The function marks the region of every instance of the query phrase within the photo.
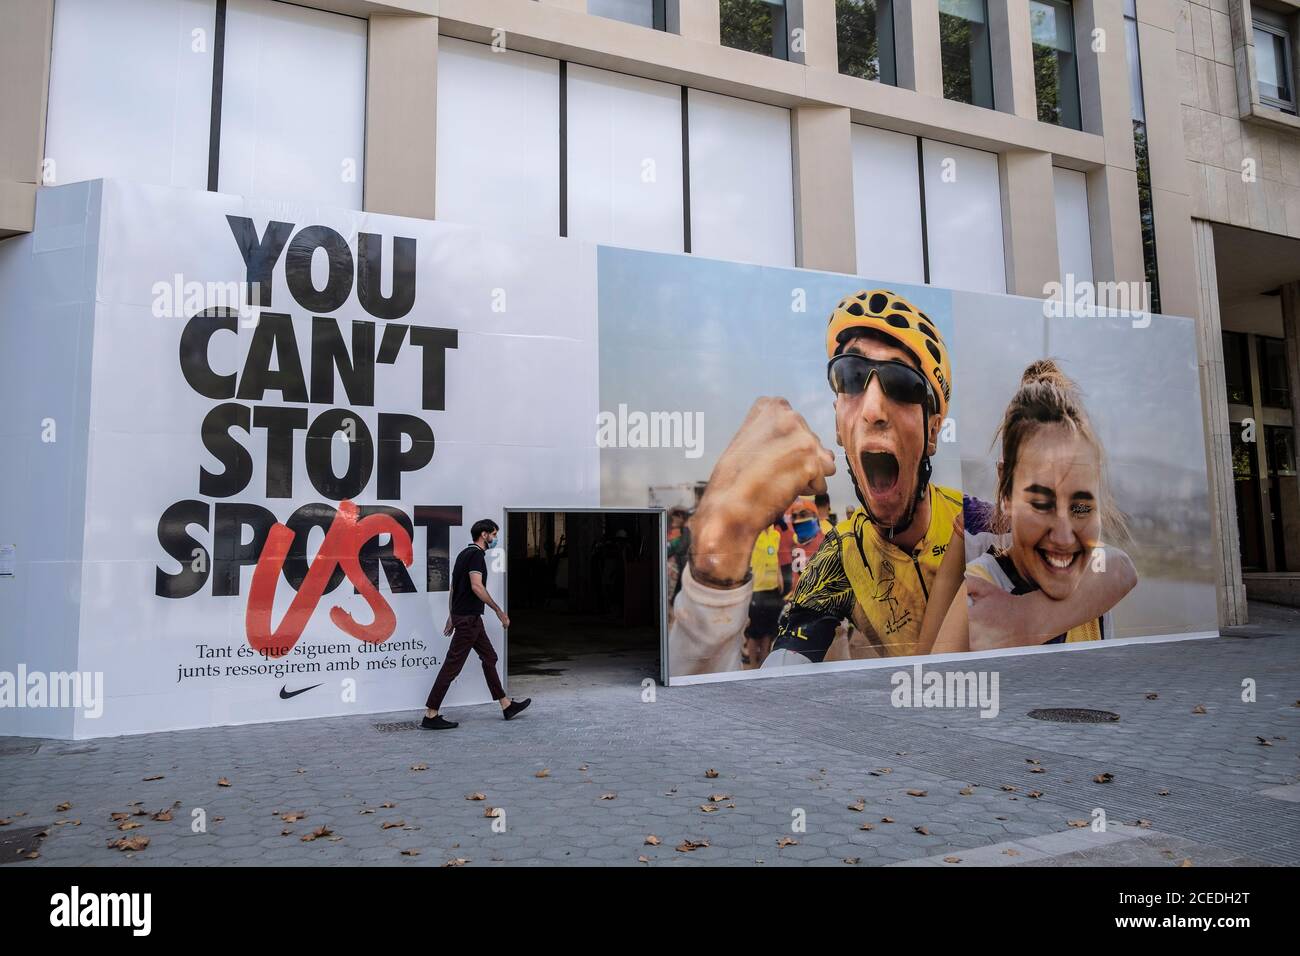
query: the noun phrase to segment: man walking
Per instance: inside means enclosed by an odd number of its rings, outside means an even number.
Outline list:
[[[486,588],[487,574],[485,552],[495,546],[499,530],[498,525],[490,519],[480,519],[471,528],[472,543],[459,554],[453,566],[449,616],[443,634],[453,636],[447,657],[440,669],[426,703],[426,713],[420,726],[425,729],[451,729],[459,725],[440,716],[439,709],[448,689],[463,667],[471,650],[478,653],[489,690],[501,706],[505,720],[513,719],[529,705],[530,699],[513,700],[506,695],[496,671],[497,658],[481,620],[485,606],[492,608],[504,628],[510,626],[508,617],[495,602]]]

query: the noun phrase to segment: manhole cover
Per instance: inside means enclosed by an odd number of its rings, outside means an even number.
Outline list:
[[[1050,708],[1032,710],[1026,715],[1033,719],[1057,722],[1076,723],[1101,723],[1119,721],[1121,717],[1115,713],[1101,710],[1077,708]]]
[[[412,721],[401,721],[397,722],[378,723],[374,725],[374,728],[381,733],[385,733],[415,730],[419,729],[419,724]]]

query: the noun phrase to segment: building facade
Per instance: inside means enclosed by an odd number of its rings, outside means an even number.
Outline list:
[[[1220,623],[1244,622],[1246,587],[1283,596],[1300,564],[1300,496],[1294,448],[1300,293],[1300,133],[1296,88],[1300,3],[1286,0],[578,0],[0,0],[0,237],[32,231],[39,188],[101,177],[458,222],[519,236],[568,236],[592,242],[750,263],[872,275],[975,292],[1071,298],[1072,289],[1146,290],[1151,310],[1196,319],[1213,536],[1218,544]]]

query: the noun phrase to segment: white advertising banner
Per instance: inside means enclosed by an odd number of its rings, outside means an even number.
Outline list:
[[[410,708],[420,705],[445,654],[450,566],[478,517],[501,519],[504,503],[541,500],[560,508],[598,504],[598,456],[590,424],[597,417],[595,266],[592,248],[556,240],[516,246],[447,224],[107,181],[103,182],[91,369],[90,391],[81,586],[77,671],[103,675],[103,713],[76,712],[75,737]],[[471,667],[451,689],[451,704],[488,700],[482,675]],[[489,585],[500,596],[504,556],[489,552]],[[489,618],[488,632],[503,657],[501,627]]]

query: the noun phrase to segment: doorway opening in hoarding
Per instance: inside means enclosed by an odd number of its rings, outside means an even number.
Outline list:
[[[558,511],[507,510],[505,532],[507,562],[505,607],[510,619],[505,652],[508,689],[513,696],[524,696],[556,687],[634,685],[647,681],[664,682],[666,526],[663,510],[590,510]]]

